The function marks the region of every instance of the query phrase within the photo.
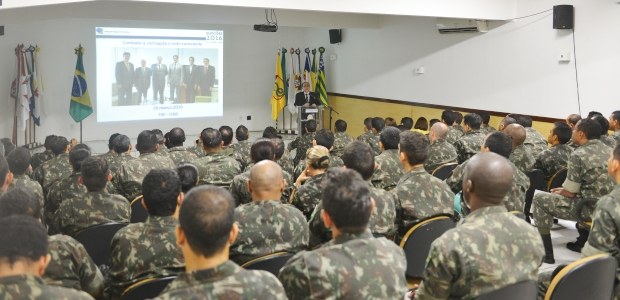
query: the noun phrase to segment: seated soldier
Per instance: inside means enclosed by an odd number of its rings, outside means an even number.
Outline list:
[[[222,153],[222,143],[221,133],[217,130],[213,128],[205,128],[201,133],[200,137],[203,147],[204,156],[198,158],[192,162],[199,170],[199,184],[210,184],[222,187],[229,187],[231,184],[235,176],[241,173],[241,166],[235,159]]]
[[[542,170],[545,175],[546,180],[550,180],[550,178],[560,170],[567,167],[569,157],[573,150],[568,144],[571,138],[572,132],[571,128],[565,122],[555,122],[553,128],[551,129],[547,140],[551,147],[540,154],[536,160],[535,168]]]
[[[130,138],[128,136],[121,134],[116,137],[112,142],[113,146],[113,151],[117,154],[108,160],[108,166],[112,175],[112,184],[116,193],[121,194],[122,190],[121,181],[120,183],[121,175],[121,169],[127,162],[135,159],[131,154],[132,147]]]
[[[152,129],[151,131],[155,134],[157,141],[158,146],[156,151],[155,153],[159,155],[161,155],[165,157],[168,157],[168,148],[165,146],[166,140],[162,131],[163,130],[157,129]]]
[[[236,206],[252,202],[252,195],[248,188],[248,183],[250,180],[250,170],[245,172],[234,177],[229,190],[235,199]],[[275,161],[275,146],[272,140],[263,138],[259,138],[253,143],[250,154],[253,164],[266,160]],[[282,171],[282,175],[285,182],[284,188],[281,194],[281,202],[286,203],[290,197],[292,188],[292,183],[293,181],[291,175],[284,171]]]
[[[482,123],[480,129],[481,133],[486,136],[486,135],[495,131],[497,131],[498,130],[489,125],[490,119],[490,113],[485,111],[481,111],[477,113],[481,118],[482,119]]]
[[[378,142],[378,137],[375,136],[373,129],[373,117],[369,117],[364,119],[364,133],[356,138],[358,139],[356,140],[361,141],[367,143],[373,150],[375,154],[375,155],[379,155],[381,152]],[[378,128],[380,124],[380,119],[376,121]]]
[[[391,190],[396,186],[404,172],[403,167],[399,161],[399,152],[398,150],[400,130],[395,127],[388,126],[384,128],[379,135],[379,145],[382,152],[374,158],[377,166],[372,177],[371,181],[375,187],[383,189],[387,191]]]
[[[278,163],[283,170],[292,176],[294,172],[293,160],[292,159],[289,152],[286,149],[286,145],[281,137],[271,138],[271,139],[274,144],[275,148],[275,162]]]
[[[251,194],[252,202],[240,206],[235,209],[235,221],[239,228],[239,233],[230,250],[230,259],[237,263],[242,264],[260,256],[283,251],[294,253],[307,249],[309,233],[305,217],[298,209],[289,204],[281,203],[282,193],[286,186],[286,182],[283,177],[283,171],[276,163],[270,160],[262,160],[254,165],[250,171],[247,187]]]
[[[296,137],[293,141],[288,144],[287,149],[291,151],[296,148],[296,154],[293,160],[293,164],[296,165],[302,160],[306,158],[306,153],[308,149],[312,147],[312,142],[314,139],[315,133],[317,128],[317,124],[316,120],[311,119],[311,120],[306,121],[305,125],[306,133],[300,136]]]
[[[401,117],[400,125],[401,125],[407,130],[411,130],[413,127],[413,119],[410,117],[403,117],[402,119]]]
[[[321,184],[330,161],[329,152],[324,146],[315,146],[307,150],[306,163],[306,168],[296,180],[294,185],[294,189],[291,196],[290,203],[294,205],[303,212],[307,219],[310,219],[311,214],[321,198],[321,193],[322,189]]]
[[[480,151],[480,145],[484,139],[484,135],[479,131],[482,120],[479,115],[473,113],[469,113],[464,118],[464,135],[457,140],[454,145],[457,151],[458,157],[458,162],[462,163]]]
[[[5,157],[4,156],[0,156],[0,195],[1,195],[7,191],[13,179],[13,175],[11,171],[10,170],[9,165]]]
[[[524,144],[530,151],[534,157],[537,157],[540,153],[548,148],[547,142],[545,138],[539,132],[532,128],[532,118],[526,115],[510,114],[515,119],[516,123],[524,127],[526,131],[526,138]]]
[[[286,299],[286,295],[280,283],[272,274],[264,271],[253,271],[243,269],[228,259],[229,255],[229,248],[238,235],[238,228],[234,221],[234,201],[230,193],[223,189],[211,186],[200,186],[193,189],[185,198],[179,213],[179,226],[176,231],[177,244],[181,247],[186,263],[186,272],[182,274],[175,280],[155,299],[162,300],[209,299],[241,299],[245,298],[262,299]]]
[[[453,112],[455,120],[453,127],[459,131],[460,131],[463,136],[465,133],[464,127],[462,126],[461,125],[461,124],[464,119],[462,113],[458,112],[459,111],[455,111]]]
[[[0,219],[0,299],[30,299],[34,300],[45,299],[94,299],[84,292],[73,289],[46,285],[41,278],[45,271],[50,261],[48,238],[46,231],[40,221],[30,217],[15,215]]]
[[[129,201],[120,195],[110,194],[106,191],[106,184],[111,178],[106,162],[103,158],[97,157],[89,157],[82,164],[81,171],[81,175],[78,180],[85,186],[88,192],[84,197],[64,200],[56,212],[54,216],[52,225],[56,231],[67,235],[74,236],[80,231],[92,226],[114,222],[129,222],[130,214],[130,205]]]
[[[400,134],[400,161],[404,168],[405,172],[395,189],[391,191],[395,198],[395,205],[397,214],[396,225],[402,230],[400,234],[404,234],[411,224],[425,218],[440,214],[448,214],[452,215],[454,211],[454,195],[447,184],[439,179],[431,175],[424,170],[423,165],[428,153],[429,141],[425,136],[417,132],[405,131]]]
[[[7,160],[10,170],[13,175],[13,179],[7,190],[10,190],[18,188],[30,191],[36,199],[41,210],[41,215],[44,215],[44,197],[42,188],[39,183],[33,180],[25,174],[31,169],[31,158],[30,151],[27,149],[22,147],[18,147],[7,156]]]
[[[103,276],[91,258],[82,244],[76,240],[66,235],[57,234],[49,237],[49,253],[51,256],[51,260],[46,269],[43,278],[46,284],[56,286],[60,286],[84,291],[97,298],[102,295],[104,284]],[[16,215],[29,216],[39,220],[44,216],[40,212],[40,207],[38,202],[30,191],[17,188],[10,191],[0,197],[0,218]]]
[[[371,197],[375,202],[375,208],[371,214],[368,226],[372,234],[376,237],[393,237],[396,232],[395,224],[396,216],[395,201],[393,194],[379,188],[373,187],[370,181],[375,167],[374,152],[367,143],[359,141],[353,141],[346,146],[343,153],[342,158],[346,168],[357,171],[367,183],[370,190]],[[321,211],[323,206],[322,201],[314,208],[309,224],[311,232],[310,241],[310,247],[314,248],[319,245],[327,242],[333,238],[330,230],[325,227],[321,215]]]
[[[218,130],[219,130],[222,136],[223,145],[222,147],[222,151],[224,155],[231,156],[233,155],[233,148],[231,147],[233,138],[233,132],[231,127],[229,126],[223,125],[225,126],[220,126]]]
[[[572,142],[579,146],[571,155],[569,159],[567,177],[561,188],[551,189],[551,193],[541,192],[534,195],[533,202],[534,208],[533,213],[537,228],[542,237],[545,248],[545,263],[555,263],[550,232],[554,217],[572,220],[577,220],[576,209],[578,203],[585,199],[593,199],[597,200],[604,195],[608,194],[613,188],[613,184],[607,173],[607,160],[611,149],[602,143],[598,138],[601,131],[599,123],[590,119],[583,119],[576,124],[572,136]],[[566,246],[572,250],[580,250],[587,239],[587,230],[579,229],[580,235],[576,242]],[[587,210],[582,217],[589,217]]]
[[[620,142],[620,109],[616,111],[612,112],[609,118],[609,125],[610,123],[609,129],[615,132],[613,134],[612,136],[616,141],[617,143]]]
[[[510,124],[515,124],[517,123],[515,119],[509,116],[505,116],[500,122],[498,130],[503,132],[507,126],[512,125]]]
[[[330,131],[326,129],[321,129],[316,132],[312,141],[312,146],[322,146],[326,148],[330,151],[330,160],[329,167],[331,168],[340,167],[343,165],[342,158],[332,155],[334,140],[335,142],[334,134]],[[298,178],[305,169],[306,167],[306,159],[301,159],[295,168],[295,171],[292,178]]]
[[[611,148],[615,147],[616,143],[617,143],[616,139],[611,136],[608,135],[608,131],[610,126],[609,122],[606,118],[601,115],[598,115],[591,118],[596,121],[600,124],[601,128],[601,134],[599,139],[606,145]]]
[[[250,162],[250,149],[252,144],[249,140],[249,135],[248,130],[245,126],[241,125],[236,128],[235,134],[235,138],[237,141],[237,143],[231,144],[233,151],[233,155],[232,157],[240,163],[240,169],[244,170]]]
[[[353,138],[346,132],[347,128],[347,124],[346,121],[340,119],[335,122],[335,129],[333,149],[331,152],[333,156],[341,157],[344,150],[344,147],[353,141]]]
[[[60,178],[68,177],[71,173],[72,169],[68,158],[68,154],[71,148],[71,143],[64,137],[59,136],[54,139],[51,147],[55,157],[41,164],[38,168],[34,170],[32,177],[41,184],[45,195],[50,185]]]
[[[439,122],[432,126],[429,135],[430,145],[428,149],[428,155],[424,163],[425,170],[430,174],[441,165],[457,162],[457,155],[455,147],[446,141],[446,137],[450,128],[445,123]]]
[[[454,127],[456,118],[457,117],[457,113],[450,110],[444,110],[442,113],[441,117],[441,121],[448,126],[448,131],[445,138],[447,142],[453,145],[454,145],[459,138],[463,135],[463,132],[459,130]]]
[[[325,181],[322,214],[323,221],[326,227],[331,229],[334,239],[319,249],[300,252],[288,261],[279,273],[279,278],[285,288],[288,298],[292,300],[299,299],[401,299],[406,291],[406,281],[405,276],[406,260],[402,249],[386,238],[374,238],[368,229],[369,219],[374,206],[368,185],[356,171],[339,168],[329,171]]]
[[[502,202],[511,188],[514,169],[505,158],[493,153],[480,153],[471,158],[466,167],[463,183],[463,197],[472,212],[453,229],[449,230],[432,243],[422,281],[415,294],[415,299],[474,299],[484,294],[512,284],[527,280],[536,280],[543,253],[542,244],[533,227],[507,211]]]
[[[171,147],[168,151],[168,154],[176,166],[182,163],[188,163],[193,161],[197,159],[197,155],[190,151],[186,149],[183,145],[186,139],[185,134],[182,128],[174,127],[168,134],[168,141]]]
[[[535,158],[532,154],[530,150],[525,147],[524,142],[526,138],[526,131],[524,127],[518,124],[510,124],[504,128],[504,133],[510,137],[512,141],[512,150],[509,159],[521,172],[526,173],[533,169],[533,167],[535,164]]]
[[[43,152],[32,154],[31,162],[31,166],[33,171],[35,170],[46,161],[50,160],[55,157],[53,150],[52,152],[52,148],[53,140],[58,136],[54,135],[49,135],[45,137],[44,145],[43,145],[45,149],[44,152]]]
[[[181,183],[181,188],[183,193],[186,194],[193,188],[198,184],[198,169],[193,164],[187,163],[183,163],[178,166],[177,170]]]
[[[100,156],[105,159],[109,166],[111,163],[112,159],[118,155],[114,150],[114,144],[113,142],[116,137],[120,135],[120,133],[112,133],[114,134],[110,135],[108,142],[108,152],[105,153],[101,155]]]

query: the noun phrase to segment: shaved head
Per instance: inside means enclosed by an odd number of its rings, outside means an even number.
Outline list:
[[[463,192],[466,199],[472,207],[472,210],[483,207],[501,205],[505,196],[511,188],[513,177],[513,170],[507,159],[497,154],[490,152],[475,154],[466,165],[463,183]]]
[[[522,145],[526,138],[526,131],[524,127],[518,124],[509,124],[511,125],[506,126],[504,130],[504,133],[508,135],[512,140],[513,149],[517,146]]]
[[[281,195],[280,195],[284,187],[284,183],[283,172],[280,166],[276,163],[270,160],[264,160],[257,163],[251,168],[249,186],[253,201],[254,200],[279,200]]]
[[[433,136],[432,141],[440,139],[445,139],[447,135],[449,128],[447,125],[441,122],[439,122],[434,124],[431,128],[430,132],[431,132]]]

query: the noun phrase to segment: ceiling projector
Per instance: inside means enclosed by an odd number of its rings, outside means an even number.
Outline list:
[[[255,31],[268,32],[276,32],[278,28],[279,27],[275,24],[256,24],[254,25],[254,29]]]

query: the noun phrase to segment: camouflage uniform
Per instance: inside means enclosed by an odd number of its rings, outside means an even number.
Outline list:
[[[112,176],[112,184],[116,193],[121,194],[122,192],[122,186],[120,181],[121,177],[121,172],[122,166],[131,161],[136,159],[128,153],[122,153],[111,158],[108,162],[108,167]],[[113,191],[108,191],[111,192]]]
[[[193,161],[193,164],[198,168],[199,178],[199,185],[208,184],[229,188],[235,176],[241,173],[241,167],[238,161],[228,156],[226,156],[218,152],[219,153],[209,153],[204,156]]]
[[[73,172],[70,176],[60,179],[50,186],[45,203],[45,212],[46,222],[50,222],[63,201],[72,198],[80,198],[88,192],[85,186],[79,182],[80,172]]]
[[[53,235],[49,237],[49,252],[51,256],[51,260],[46,269],[43,279],[47,285],[60,286],[84,291],[93,296],[101,295],[104,285],[104,279],[102,274],[91,258],[82,244],[76,240],[66,235]]]
[[[106,192],[89,192],[82,198],[74,198],[63,201],[58,210],[54,216],[53,224],[56,230],[63,233],[74,237],[78,232],[91,226],[115,222],[129,222],[130,214],[130,203],[123,196],[110,194]]]
[[[395,201],[393,193],[388,192],[382,189],[372,186],[371,181],[366,181],[370,190],[370,194],[375,203],[375,208],[372,212],[369,221],[368,228],[375,237],[392,237],[396,232],[395,224],[396,218],[396,214]],[[322,209],[322,201],[320,201],[315,208],[309,221],[310,231],[310,248],[313,248],[332,239],[331,230],[325,227],[320,213]]]
[[[462,125],[454,123],[456,124],[453,125],[453,129],[454,128],[460,132],[462,133],[460,134],[465,134],[464,127]]]
[[[457,163],[457,154],[456,150],[453,145],[449,143],[443,139],[439,139],[431,143],[428,149],[428,156],[424,163],[424,167],[428,173],[432,173],[435,169],[442,165],[449,163]]]
[[[202,157],[205,154],[201,146],[199,145],[195,145],[197,146],[188,147],[187,150],[193,153],[198,157]]]
[[[111,242],[111,258],[110,271],[107,284],[106,295],[113,299],[118,299],[126,288],[141,280],[152,277],[161,277],[180,274],[184,270],[185,262],[181,250],[176,243],[175,232],[179,222],[173,217],[149,216],[145,222],[131,224],[119,230],[114,236]]]
[[[609,147],[614,148],[616,145],[617,141],[614,137],[607,135],[601,135],[599,139],[606,145]]]
[[[459,164],[467,160],[479,152],[482,144],[485,138],[484,134],[481,134],[479,130],[471,130],[463,135],[454,145],[457,151],[458,159]]]
[[[460,222],[457,227],[448,231],[432,243],[427,260],[422,282],[417,290],[415,299],[472,299],[505,286],[527,280],[536,280],[544,252],[541,239],[534,227],[508,212],[501,205],[477,209]]]
[[[282,157],[278,160],[276,162],[283,170],[291,175],[294,173],[294,168],[293,161],[288,150],[285,150],[285,151]]]
[[[540,133],[531,127],[526,127],[526,138],[523,144],[529,149],[532,155],[536,157],[542,152],[548,148],[547,141]]]
[[[325,176],[325,173],[322,173],[309,178],[304,182],[305,183],[296,189],[298,190],[293,190],[293,192],[290,203],[294,205],[309,219],[315,207],[321,199],[322,193],[322,181]]]
[[[226,146],[222,146],[222,150],[221,151],[223,155],[228,156],[233,156],[234,152],[234,147],[233,149],[232,144],[230,144]],[[171,148],[170,150],[172,150]]]
[[[239,162],[241,170],[244,170],[251,162],[250,152],[252,144],[249,140],[245,140],[240,142],[233,144],[232,143],[230,147],[233,149],[233,153],[232,157]]]
[[[9,300],[19,300],[23,299],[38,300],[46,300],[50,299],[59,300],[72,300],[95,299],[84,292],[66,288],[53,286],[47,286],[41,278],[33,275],[13,275],[13,276],[0,277],[0,299]]]
[[[242,264],[255,258],[277,252],[284,251],[292,253],[296,253],[306,249],[308,245],[309,234],[308,225],[304,216],[298,209],[289,204],[283,204],[278,200],[262,200],[243,205],[235,209],[235,221],[239,227],[239,234],[230,249],[230,259],[239,264]]]
[[[331,150],[331,155],[339,157],[341,157],[343,153],[345,147],[354,140],[350,135],[345,132],[338,132],[334,134],[334,138],[335,138],[332,151]]]
[[[381,154],[381,150],[379,144],[379,135],[374,133],[370,130],[357,137],[357,140],[360,141],[367,143],[373,150],[375,156]]]
[[[187,150],[185,147],[181,146],[177,146],[177,147],[170,148],[168,154],[170,158],[174,162],[175,166],[177,166],[182,163],[189,163],[197,159],[198,157],[197,155],[192,152]],[[231,155],[226,155],[229,156]]]
[[[487,124],[482,124],[480,127],[480,132],[484,135],[486,136],[487,135],[498,130],[493,127],[492,127]]]
[[[535,158],[527,148],[523,145],[519,145],[513,149],[510,155],[509,159],[518,169],[524,173],[526,173],[533,169],[536,162]]]
[[[388,191],[394,188],[397,184],[404,173],[404,170],[399,158],[399,149],[391,149],[389,150],[385,150],[379,155],[375,157],[375,162],[378,166],[374,171],[371,181],[375,187],[384,189]]]
[[[286,300],[286,295],[281,284],[276,277],[266,271],[246,270],[240,267],[230,260],[213,268],[195,271],[190,273],[184,273],[168,285],[166,289],[155,299],[160,300],[212,299],[240,300],[263,299]]]
[[[248,189],[248,183],[250,179],[250,171],[247,171],[234,177],[229,189],[235,200],[236,205],[244,204],[252,202],[251,194]],[[285,184],[284,190],[281,196],[281,203],[288,203],[293,187],[294,180],[292,179],[291,175],[284,171],[283,172],[283,177],[286,181],[286,186]]]
[[[312,147],[312,142],[315,136],[315,132],[310,133],[306,133],[301,136],[299,136],[289,143],[287,147],[289,151],[296,149],[296,154],[293,160],[294,165],[299,163],[299,161],[305,159],[307,150]]]
[[[176,167],[173,162],[168,156],[164,156],[153,153],[143,153],[136,159],[129,161],[121,167],[119,182],[120,182],[121,194],[127,199],[132,200],[142,194],[142,182],[145,176],[153,169],[175,169]]]
[[[30,179],[27,175],[24,174],[20,175],[15,175],[11,184],[9,185],[8,190],[19,188],[30,192],[34,195],[37,201],[39,202],[41,215],[43,215],[45,206],[43,192],[41,185],[38,182]]]
[[[576,220],[576,207],[580,200],[587,199],[598,199],[612,190],[614,186],[611,179],[607,173],[607,160],[612,150],[597,139],[587,141],[573,152],[569,158],[567,178],[562,186],[566,191],[577,194],[574,198],[568,198],[561,195],[542,192],[535,195],[533,199],[534,207],[533,213],[538,228],[551,228],[553,217],[571,220]],[[585,217],[589,216],[592,212],[584,211],[583,213]]]
[[[566,144],[559,144],[544,151],[537,157],[536,162],[534,168],[542,170],[545,175],[546,179],[548,180],[555,174],[560,170],[567,167],[568,161],[569,158],[574,149]]]
[[[341,158],[336,156],[332,156],[330,152],[330,156],[329,159],[330,159],[328,168],[336,168],[344,166],[344,163]],[[293,177],[296,180],[302,173],[306,168],[306,160],[302,159],[297,165],[294,172]]]
[[[612,138],[613,138],[617,141],[615,142],[620,142],[620,129],[618,130],[617,130],[613,133]]]
[[[299,299],[402,299],[407,290],[407,285],[405,277],[406,260],[403,250],[391,241],[384,238],[375,238],[367,231],[359,234],[343,233],[322,247],[312,251],[304,251],[291,258],[280,271],[279,278],[285,288],[288,298],[292,300]]]
[[[45,193],[47,189],[54,182],[62,178],[67,177],[71,174],[73,170],[71,165],[70,165],[68,153],[62,153],[50,160],[45,162],[37,169],[35,171],[32,178],[40,183]]]
[[[54,153],[50,150],[45,150],[44,152],[38,153],[33,154],[31,158],[31,166],[33,170],[37,169],[40,166],[45,162],[54,158],[55,157]]]
[[[434,215],[443,214],[453,214],[454,210],[454,194],[446,183],[429,174],[421,167],[417,167],[410,171],[405,173],[394,190],[391,191],[395,197],[396,203],[397,220],[396,224],[403,228],[407,228],[409,224]]]
[[[463,132],[462,131],[457,129],[454,127],[449,127],[448,130],[446,137],[446,141],[451,144],[453,145],[463,136]]]
[[[169,152],[167,148],[163,144],[159,144],[159,146],[156,152],[154,153],[163,156],[168,157],[168,152]]]
[[[504,198],[503,203],[508,211],[524,211],[525,195],[530,185],[530,180],[528,176],[517,168],[512,162],[508,161],[513,170],[513,179],[511,188],[507,195]],[[457,193],[462,190],[462,183],[466,166],[468,162],[468,160],[454,169],[452,176],[445,180],[448,185],[449,185],[453,192]]]

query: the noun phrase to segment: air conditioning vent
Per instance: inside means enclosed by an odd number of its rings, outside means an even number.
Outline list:
[[[488,32],[488,22],[485,20],[459,19],[445,18],[437,18],[437,28],[439,32],[443,34],[454,33],[465,33]]]

